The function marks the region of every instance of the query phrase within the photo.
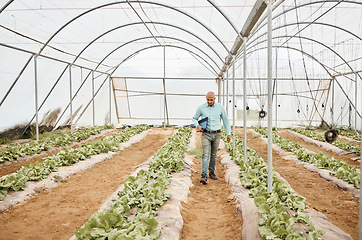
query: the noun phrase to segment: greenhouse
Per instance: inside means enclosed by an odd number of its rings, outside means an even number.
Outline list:
[[[362,112],[362,0],[237,0],[109,1],[2,0],[0,4],[0,80],[0,239],[295,239],[362,239],[362,221],[360,185]],[[205,119],[205,128],[201,130],[201,117]],[[210,135],[217,140],[204,140]]]

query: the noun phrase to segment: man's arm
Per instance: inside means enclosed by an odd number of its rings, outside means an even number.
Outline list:
[[[224,107],[222,107],[221,116],[223,123],[224,126],[226,131],[227,135],[231,135],[231,126],[229,121],[225,110]]]
[[[201,115],[201,110],[199,106],[196,111],[195,115],[194,115],[192,120],[195,126],[197,127],[199,124],[198,125],[198,120]]]
[[[230,142],[231,140],[231,128],[230,123],[229,121],[224,107],[222,107],[221,116],[223,123],[224,126],[227,134],[227,142]]]

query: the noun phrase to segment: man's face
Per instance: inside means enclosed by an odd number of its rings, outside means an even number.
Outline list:
[[[209,106],[213,106],[214,105],[215,97],[207,96],[206,99]]]

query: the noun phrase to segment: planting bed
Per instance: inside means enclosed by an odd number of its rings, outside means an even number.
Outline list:
[[[42,189],[30,199],[15,205],[10,209],[0,214],[0,239],[70,239],[91,217],[95,213],[101,209],[110,208],[110,199],[117,198],[117,191],[123,189],[123,184],[130,175],[136,176],[140,169],[147,170],[153,155],[157,153],[166,142],[178,130],[173,128],[153,128],[131,145],[89,168],[75,174],[60,182],[59,186],[51,189]],[[172,197],[158,209],[159,215],[154,218],[158,221],[158,229],[162,229],[160,239],[242,239],[248,239],[252,240],[261,239],[258,235],[258,220],[261,216],[256,211],[253,198],[248,198],[249,190],[245,190],[238,181],[239,174],[224,147],[224,143],[220,143],[216,166],[217,180],[208,179],[208,185],[203,185],[199,182],[201,173],[201,134],[196,134],[193,129],[193,136],[185,157],[185,169],[181,172],[172,174],[172,180],[166,189],[165,193],[171,193]],[[307,170],[291,161],[285,160],[280,152],[273,151],[273,165],[276,172],[287,181],[296,192],[306,198],[306,203],[309,208],[323,214],[336,226],[341,229],[341,239],[349,239],[346,234],[350,235],[353,239],[358,239],[358,223],[359,201],[351,192],[342,190],[334,184]],[[267,144],[259,137],[255,138],[252,133],[248,132],[248,147],[255,150],[266,162],[267,156]],[[293,139],[306,148],[310,145],[304,144],[302,139]],[[237,134],[241,139],[243,135],[242,129],[237,129]],[[326,151],[314,145],[312,151]],[[279,134],[292,139],[285,131]],[[328,156],[333,157],[333,153],[327,152]],[[348,156],[338,156],[343,159]],[[11,166],[2,166],[4,169]],[[225,182],[226,178],[230,183]]]
[[[283,158],[285,156],[273,149],[273,168],[284,178],[285,178],[295,191],[306,198],[306,200],[308,207],[320,213],[322,213],[335,225],[341,229],[346,233],[352,236],[353,239],[358,239],[358,226],[359,200],[353,196],[351,192],[343,190],[333,183],[324,179],[317,173],[308,171],[301,165],[297,165],[292,161],[288,161]],[[248,147],[252,148],[260,154],[265,159],[267,159],[267,145],[260,137],[254,138],[252,133],[248,133]],[[241,128],[239,129],[237,134],[241,137],[243,136]],[[288,156],[291,153],[287,153]]]

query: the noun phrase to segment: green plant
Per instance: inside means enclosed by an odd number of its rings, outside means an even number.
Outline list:
[[[258,229],[262,239],[305,239],[300,232],[293,228],[295,223],[300,222],[306,225],[306,231],[307,239],[319,239],[324,231],[315,229],[313,222],[306,216],[301,213],[306,207],[305,198],[296,194],[294,190],[288,185],[280,180],[273,173],[273,192],[268,193],[267,189],[268,171],[265,163],[254,150],[247,148],[247,161],[243,162],[243,141],[237,137],[235,140],[235,150],[232,143],[227,143],[226,147],[235,163],[239,165],[240,169],[240,182],[245,188],[250,189],[250,196],[254,198],[254,202],[261,216]],[[286,214],[289,209],[297,212],[293,215]],[[226,134],[224,131],[222,134],[224,141],[226,140]],[[260,129],[261,132],[265,132],[265,129]],[[304,219],[307,221],[302,221]]]
[[[75,233],[77,239],[156,239],[161,235],[161,230],[156,228],[158,224],[154,217],[157,215],[157,210],[170,196],[170,194],[166,194],[165,190],[171,179],[171,172],[181,171],[184,165],[183,154],[186,149],[191,133],[191,128],[180,128],[178,132],[168,139],[167,143],[154,155],[151,161],[149,170],[140,170],[136,176],[129,176],[124,183],[124,189],[118,193],[118,198],[112,200],[111,209],[106,209],[95,214],[86,222],[84,226]],[[128,219],[131,209],[136,209],[136,217],[133,221]]]
[[[0,145],[3,144],[8,144],[12,142],[13,141],[6,137],[0,137]]]

